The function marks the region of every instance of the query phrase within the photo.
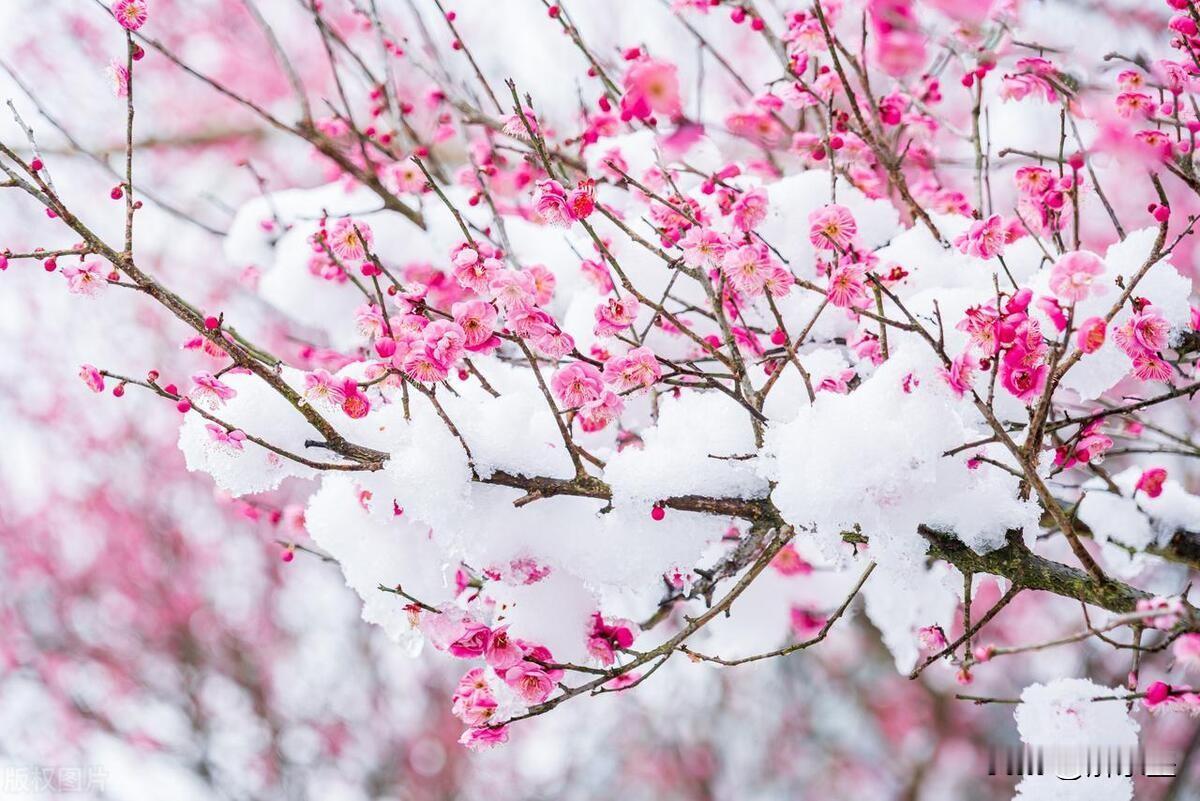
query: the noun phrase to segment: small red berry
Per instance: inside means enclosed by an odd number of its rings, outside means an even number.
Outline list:
[[[293,547],[291,545],[281,553],[281,560],[286,563],[293,561],[295,556]]]
[[[191,408],[191,404],[190,400],[186,398],[182,398],[176,405],[177,410],[181,413],[187,413]]]
[[[204,327],[208,330],[215,330],[220,326],[220,322],[217,317],[209,315],[204,319]]]
[[[39,172],[44,168],[44,164],[41,159],[35,158],[30,163],[30,169],[34,172]]]
[[[112,394],[116,397],[121,398],[125,393],[125,386],[124,382],[123,382],[116,385],[113,389]]]
[[[773,344],[777,346],[783,346],[787,341],[787,337],[783,330],[777,328],[771,335],[770,339]]]
[[[57,269],[57,264],[56,259],[50,258],[46,259],[43,265],[46,272],[53,272]]]
[[[557,18],[560,14],[560,8],[556,5],[551,5],[548,10],[548,15],[552,18]]]
[[[653,520],[660,521],[664,519],[665,515],[665,509],[660,505],[655,505],[651,511],[651,516]]]
[[[122,187],[117,186],[112,189],[110,193],[110,197],[114,200],[119,200],[123,198],[124,194]]]

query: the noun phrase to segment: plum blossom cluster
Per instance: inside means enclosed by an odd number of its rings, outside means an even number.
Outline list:
[[[61,268],[69,291],[102,302],[120,285],[157,300],[192,330],[185,349],[200,365],[184,383],[84,365],[79,377],[95,393],[137,387],[178,409],[183,457],[232,495],[252,495],[302,481],[312,492],[305,521],[316,547],[340,563],[370,619],[400,642],[471,661],[450,702],[471,748],[506,743],[514,724],[581,697],[636,688],[677,653],[713,667],[786,656],[821,643],[859,601],[905,676],[944,662],[965,685],[999,659],[1089,638],[987,644],[976,579],[990,574],[1010,587],[990,608],[1040,594],[1094,607],[1147,638],[1137,665],[1148,676],[1169,645],[1191,655],[1200,623],[1187,595],[1200,518],[1191,465],[1200,335],[1189,273],[1200,193],[1194,160],[1195,7],[1175,0],[1139,21],[1149,40],[1185,61],[1122,54],[1116,78],[1084,54],[1038,43],[1047,20],[1010,2],[877,0],[803,3],[769,13],[731,2],[674,2],[660,20],[693,37],[685,53],[670,36],[590,41],[588,12],[553,3],[530,30],[574,71],[558,88],[491,40],[484,18],[442,8],[433,20],[453,38],[432,64],[395,43],[430,20],[310,8],[317,33],[335,54],[368,33],[383,52],[336,64],[338,99],[319,119],[298,74],[288,112],[264,109],[230,79],[208,75],[163,46],[144,51],[131,34],[153,24],[144,1],[122,0],[111,12],[127,33],[117,92],[132,127],[141,56],[167,58],[312,152],[327,181],[316,187],[261,192],[243,204],[224,237],[224,257],[247,275],[246,288],[279,319],[250,338],[241,305],[204,310],[159,282],[140,256],[133,151],[120,187],[125,237],[111,242],[88,225],[50,182],[46,163],[0,148],[8,185],[44,207],[51,223],[81,241],[70,250],[5,253]],[[1135,668],[1126,691],[1157,707],[1192,691],[1148,685]]]

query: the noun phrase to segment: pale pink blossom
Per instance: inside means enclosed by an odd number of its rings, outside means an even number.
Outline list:
[[[1114,330],[1114,340],[1132,359],[1144,354],[1151,355],[1167,347],[1170,328],[1168,321],[1153,306],[1147,306],[1140,312],[1134,314],[1125,324]]]
[[[67,265],[62,268],[62,273],[68,283],[68,289],[71,293],[94,297],[108,286],[107,278],[101,265],[97,262],[88,262],[78,265]]]
[[[594,432],[602,429],[611,422],[618,419],[624,410],[624,401],[620,396],[606,389],[599,399],[589,401],[582,406],[579,417],[580,424],[584,431]]]
[[[923,627],[918,631],[918,640],[922,650],[928,652],[939,652],[945,648],[948,644],[942,627],[934,625]]]
[[[766,254],[766,248],[750,244],[727,250],[721,261],[721,272],[734,287],[752,297],[760,295],[770,271]]]
[[[1157,596],[1148,599],[1144,598],[1138,600],[1135,607],[1138,612],[1153,613],[1144,620],[1149,625],[1160,630],[1168,630],[1174,627],[1179,621],[1184,609],[1183,601],[1177,596],[1166,597]]]
[[[1072,251],[1061,256],[1052,267],[1049,283],[1051,289],[1059,299],[1069,304],[1084,300],[1092,294],[1101,294],[1104,288],[1094,283],[1105,272],[1105,265],[1098,256],[1087,251]]]
[[[692,226],[678,243],[682,250],[684,263],[694,269],[707,269],[718,265],[729,248],[729,244],[724,236],[713,230],[697,226]]]
[[[345,395],[341,387],[341,382],[326,370],[322,369],[317,369],[305,375],[305,382],[304,397],[306,401],[315,405],[335,408],[341,406],[345,399]]]
[[[1189,670],[1200,670],[1200,633],[1187,633],[1180,636],[1173,645],[1172,652],[1176,663]]]
[[[508,269],[498,271],[491,280],[488,287],[493,296],[496,303],[501,309],[507,310],[519,305],[533,305],[535,292],[534,277],[527,272]]]
[[[216,409],[237,395],[236,390],[216,378],[211,373],[201,372],[193,375],[192,380],[194,385],[189,395],[192,402],[207,409]]]
[[[1005,230],[1001,217],[997,215],[992,215],[984,220],[974,221],[968,230],[958,236],[954,241],[954,245],[964,254],[986,260],[1002,254],[1005,243]]]
[[[543,306],[549,303],[553,299],[555,288],[557,284],[557,278],[553,272],[543,265],[535,264],[527,267],[524,271],[532,277],[532,289],[535,304]]]
[[[224,426],[208,423],[205,427],[211,441],[217,449],[227,453],[239,452],[243,450],[243,444],[247,435],[239,429],[227,430]]]
[[[129,72],[127,66],[114,58],[109,64],[106,70],[106,74],[109,79],[114,96],[118,98],[124,98],[128,97],[129,91]]]

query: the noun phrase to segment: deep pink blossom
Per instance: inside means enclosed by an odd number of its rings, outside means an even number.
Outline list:
[[[135,31],[141,28],[146,22],[148,18],[148,0],[114,0],[111,7],[112,13],[120,25],[130,31]]]

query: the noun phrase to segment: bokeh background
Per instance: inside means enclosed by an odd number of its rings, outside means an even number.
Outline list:
[[[25,261],[0,274],[0,799],[489,799],[973,799],[1011,799],[1014,780],[987,776],[987,750],[1016,742],[1011,707],[958,703],[953,672],[935,669],[913,682],[899,676],[871,623],[856,614],[819,650],[731,671],[674,662],[638,691],[580,701],[518,728],[507,747],[480,755],[461,748],[448,700],[461,668],[434,653],[412,658],[359,618],[360,604],[334,564],[302,550],[290,564],[279,558],[287,544],[307,544],[301,509],[309,488],[298,482],[246,501],[220,496],[206,476],[188,473],[176,445],[178,415],[171,406],[141,393],[93,395],[76,376],[82,362],[137,376],[156,368],[168,381],[209,365],[184,328],[137,294],[112,288],[99,301],[67,294],[62,277]],[[256,276],[223,250],[221,236],[239,205],[265,191],[318,185],[330,179],[325,163],[152,53],[142,64],[138,85],[138,182],[150,200],[137,225],[140,263],[201,307],[219,308],[253,324],[253,335],[298,365],[314,358],[322,343],[280,321],[253,293]],[[123,50],[123,34],[92,0],[0,0],[0,92],[32,127],[57,187],[104,234],[119,231],[122,205],[109,199],[122,149],[124,106],[111,93],[106,65]],[[241,0],[153,0],[150,32],[194,65],[276,110],[290,107],[288,85]],[[549,108],[570,108],[576,88],[537,0],[462,0],[459,11],[487,61],[524,78]],[[1087,674],[1117,685],[1129,669],[1128,658],[1103,647],[1051,652],[980,675],[972,692],[1010,696],[1032,680]],[[580,12],[601,40],[687,42],[657,1],[596,2]],[[259,0],[307,83],[331,92],[327,62],[302,5],[292,0]],[[1097,21],[1101,3],[1030,2],[1051,37],[1090,32],[1089,46],[1138,42],[1143,30]],[[0,248],[68,247],[74,241],[25,198],[0,191]],[[1059,631],[1070,609],[1022,597],[995,623],[996,640],[1027,641]],[[1182,754],[1195,748],[1195,722],[1177,715],[1156,719],[1139,712],[1146,741]],[[411,36],[439,21],[431,1],[380,3]],[[1139,781],[1139,798],[1187,798],[1195,782]],[[8,107],[0,107],[0,137],[22,153],[30,148]],[[400,75],[418,105],[432,86],[427,76]],[[327,0],[328,12],[353,35],[349,4]],[[732,42],[733,51],[755,64],[752,44]],[[1133,2],[1114,6],[1132,19],[1143,10]]]

